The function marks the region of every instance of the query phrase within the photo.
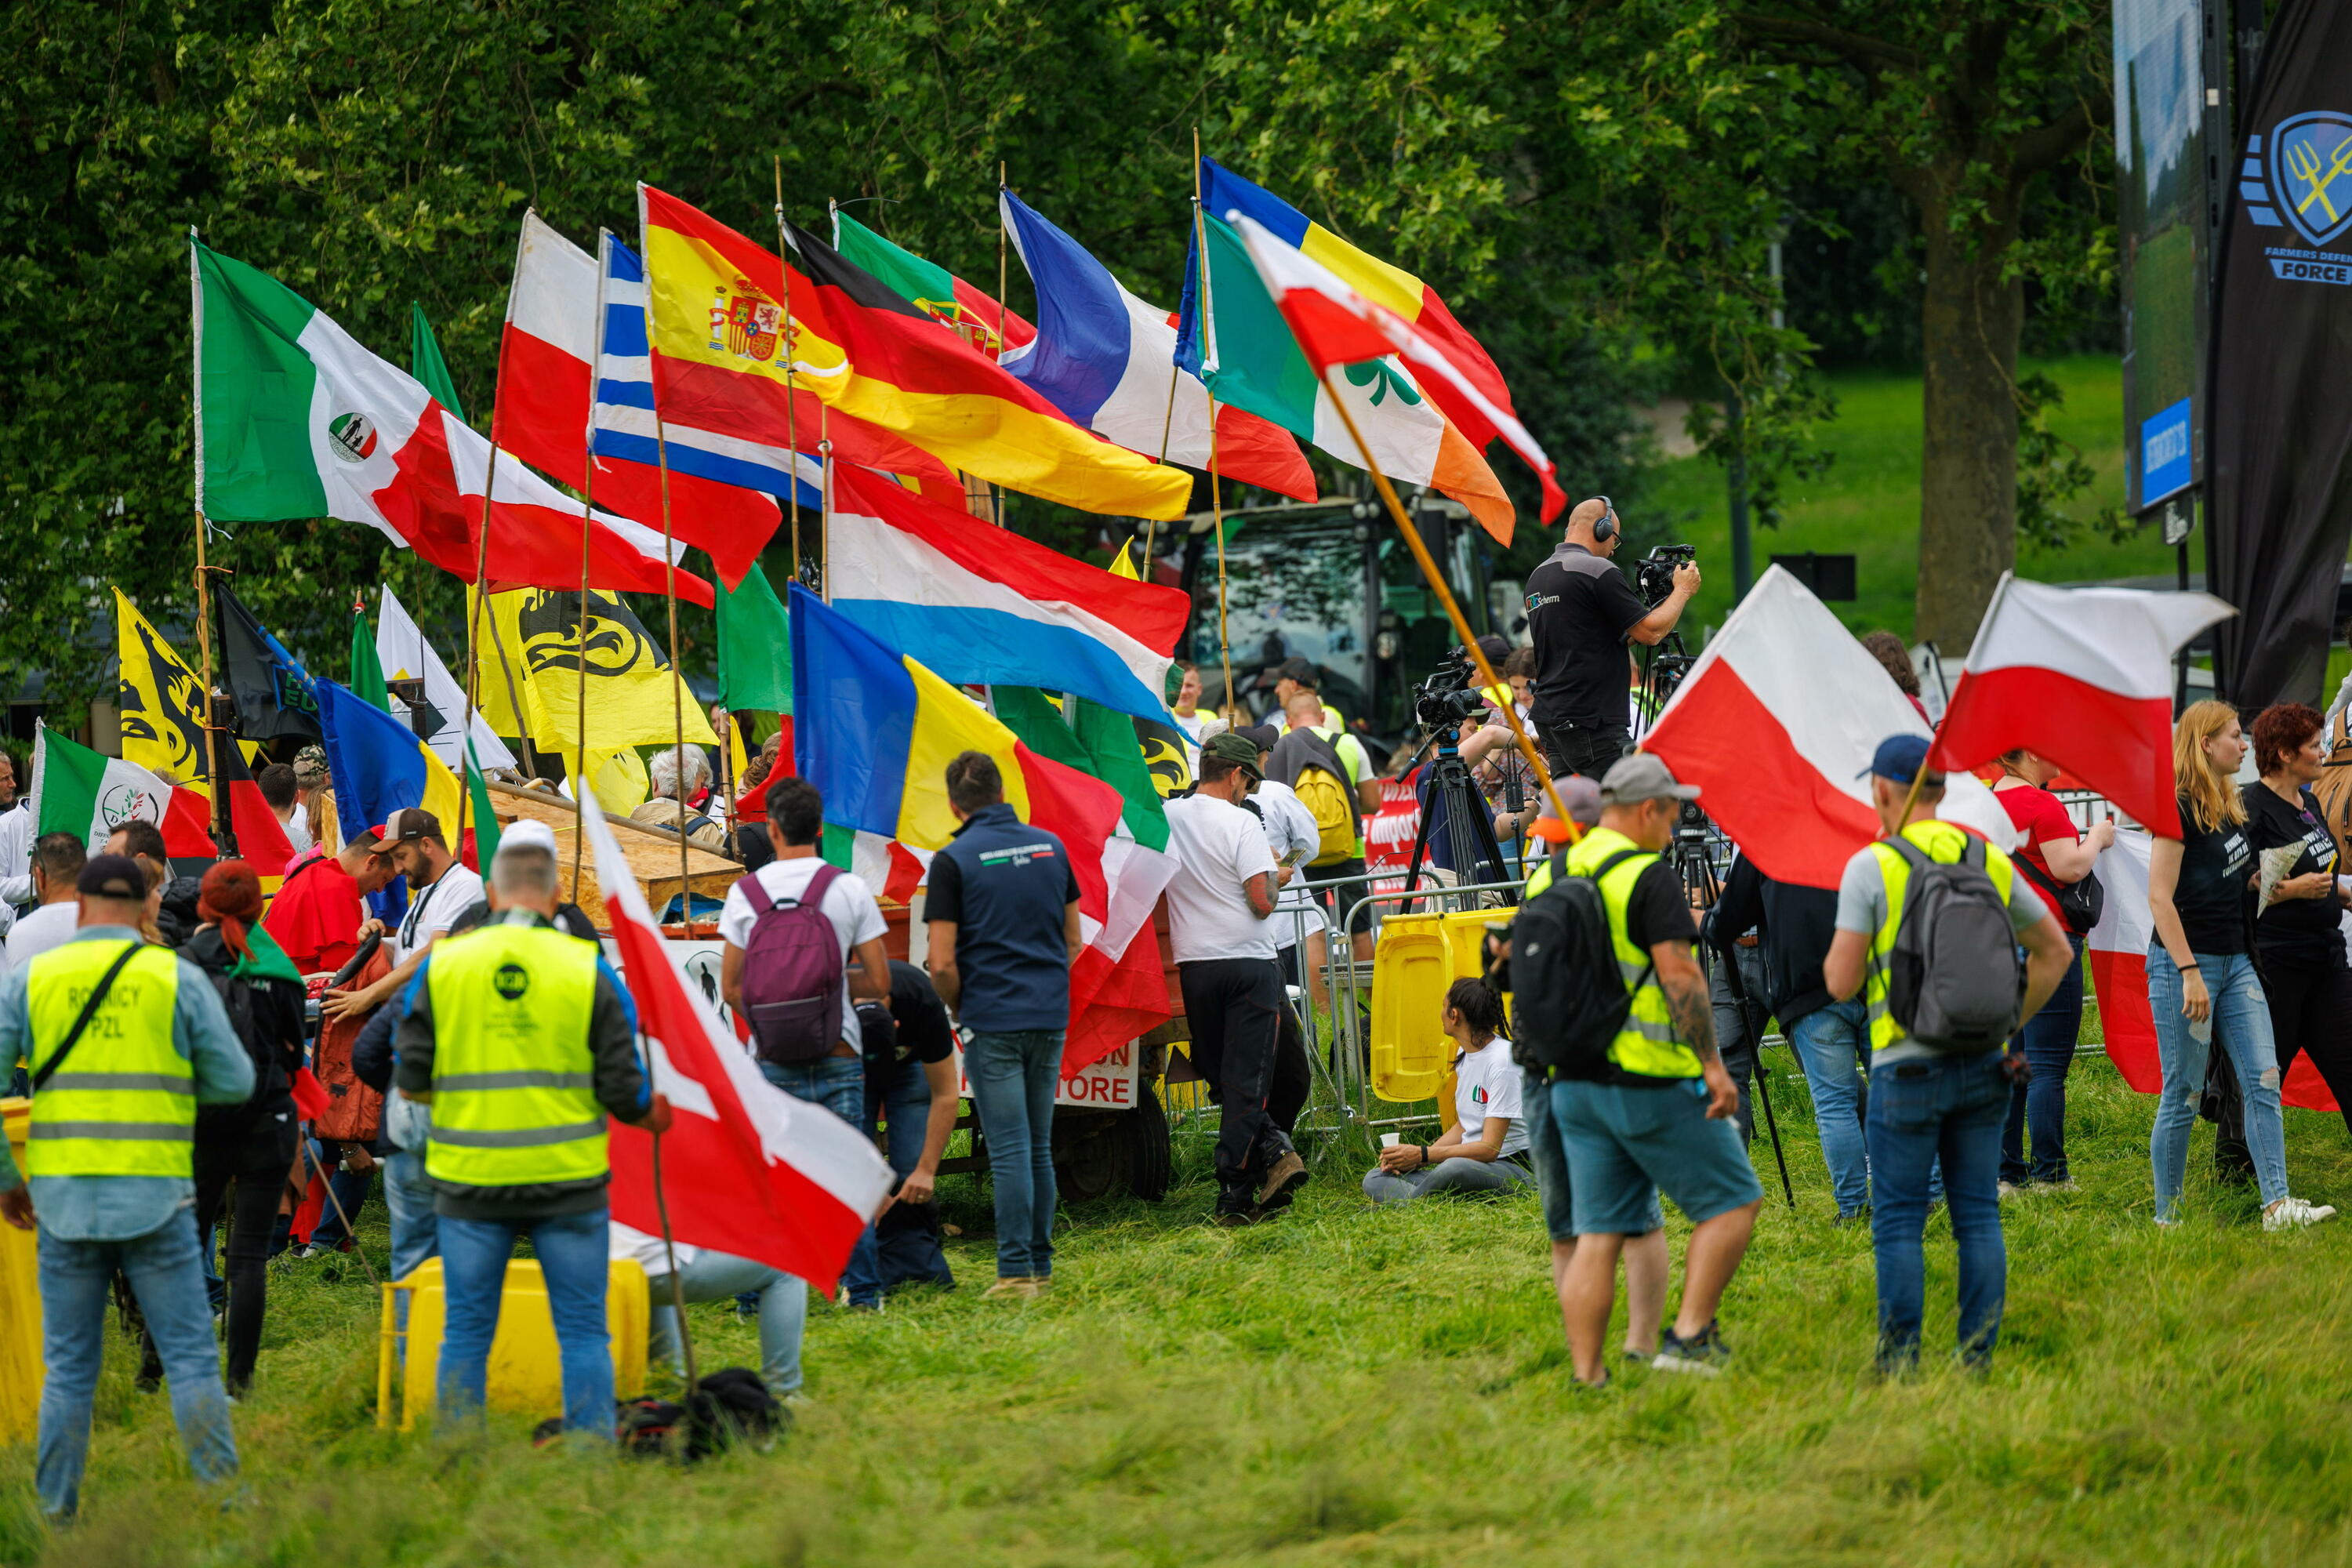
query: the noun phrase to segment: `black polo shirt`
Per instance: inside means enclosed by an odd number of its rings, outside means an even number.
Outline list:
[[[1023,823],[1010,804],[997,804],[970,816],[935,857],[929,872],[926,919],[957,923],[955,962],[961,987],[957,1010],[961,1024],[979,1033],[1008,1033],[1066,1028],[1069,1010],[1069,961],[1065,935],[1065,910],[1080,897],[1068,851],[1055,834]]]
[[[1624,729],[1629,723],[1627,633],[1649,610],[1618,566],[1580,545],[1565,542],[1532,572],[1526,584],[1529,627],[1536,660],[1532,687],[1534,714],[1540,725]]]

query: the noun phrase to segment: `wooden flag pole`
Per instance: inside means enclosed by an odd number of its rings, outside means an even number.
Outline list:
[[[595,413],[606,312],[605,286],[609,271],[610,231],[599,228],[597,296],[588,416],[583,459],[581,572],[576,625],[575,737],[571,782],[577,809],[581,791],[587,789],[586,702],[593,474],[595,470]],[[585,837],[575,823],[572,876],[572,899],[577,902],[581,882]],[[528,730],[528,718],[518,704],[517,722],[520,729]]]
[[[656,410],[656,426],[663,518],[668,652],[673,689],[674,748],[672,757],[677,804],[681,876],[679,907],[688,939],[695,935],[691,908],[690,845],[687,833],[683,725],[683,672],[679,660],[677,601],[676,591],[676,550],[673,532],[664,426]]]
[[[472,790],[465,785],[463,774],[466,742],[470,739],[472,717],[477,704],[480,618],[487,600],[487,564],[488,538],[494,505],[496,472],[499,461],[498,413],[503,377],[503,347],[506,336],[501,333],[497,372],[500,387],[494,389],[490,430],[491,451],[488,463],[474,579],[474,598],[468,619],[464,712],[460,724],[461,750],[458,841],[462,846],[471,809]],[[593,369],[592,365],[592,408],[593,405]]]
[[[198,610],[197,627],[199,640],[206,773],[211,791],[212,835],[222,858],[233,858],[237,854],[228,786],[218,762],[219,729],[214,699],[214,674],[211,630],[212,608],[209,576],[216,569],[207,563],[206,537],[211,526],[199,506],[196,515],[196,563],[194,574]]]
[[[1417,529],[1412,526],[1388,479],[1380,469],[1347,407],[1330,385],[1325,369],[1318,367],[1316,374],[1327,399],[1339,416],[1393,521],[1399,529],[1425,579],[1445,610],[1453,628],[1474,662],[1486,689],[1501,684]],[[1520,754],[1535,771],[1559,820],[1573,833],[1574,823],[1552,782],[1551,769],[1538,753],[1517,715],[1515,703],[1505,703],[1504,715]]]
[[[775,202],[773,211],[777,228],[783,320],[779,346],[782,353],[787,394],[786,416],[792,470],[787,481],[793,567],[792,581],[800,580],[802,566],[797,466],[796,401],[794,369],[796,359],[795,335],[791,306],[791,272],[782,196],[780,153],[773,156]]]
[[[1209,470],[1218,576],[1218,632],[1225,696],[1223,704],[1228,724],[1237,727],[1234,716],[1236,695],[1233,678],[1228,626],[1228,585],[1225,542],[1222,519],[1221,478],[1215,423],[1216,401],[1213,390],[1209,395]],[[1200,139],[1197,124],[1193,129],[1194,222],[1199,268],[1199,305],[1196,314],[1204,344],[1208,338],[1211,295],[1202,190],[1199,174]]]

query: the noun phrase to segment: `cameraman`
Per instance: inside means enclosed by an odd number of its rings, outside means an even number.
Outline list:
[[[1624,648],[1629,642],[1654,646],[1674,631],[1681,614],[1702,583],[1696,562],[1674,568],[1671,591],[1654,607],[1646,604],[1611,560],[1622,542],[1622,526],[1606,496],[1580,502],[1570,514],[1564,543],[1531,573],[1525,588],[1536,663],[1533,708],[1538,733],[1556,772],[1598,778],[1630,747],[1629,705],[1623,684]]]

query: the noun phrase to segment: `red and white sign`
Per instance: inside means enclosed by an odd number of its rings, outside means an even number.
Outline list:
[[[1139,1074],[1136,1045],[1131,1041],[1094,1060],[1056,1083],[1055,1105],[1112,1110],[1130,1110],[1137,1104]],[[959,1041],[954,1056],[959,1092],[968,1099],[971,1093],[965,1073],[963,1050]]]

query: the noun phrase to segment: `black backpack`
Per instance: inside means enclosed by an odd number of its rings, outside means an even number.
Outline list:
[[[2095,871],[2087,871],[2083,878],[2071,884],[2060,884],[2035,867],[2034,863],[2021,854],[2011,856],[2012,867],[2024,873],[2062,923],[2072,934],[2086,934],[2097,925],[2105,909],[2105,890]]]
[[[1888,1013],[1911,1038],[1935,1050],[1972,1056],[2001,1047],[2018,1026],[2027,978],[2006,904],[1987,871],[1985,845],[1969,835],[1957,862],[1937,862],[1899,833],[1880,840],[1902,856],[1910,866],[1895,941],[1886,961]]]
[[[1510,967],[1513,1018],[1513,1058],[1524,1068],[1567,1079],[1593,1079],[1604,1077],[1610,1065],[1609,1049],[1630,1013],[1633,994],[1648,980],[1648,969],[1631,989],[1622,983],[1600,880],[1624,861],[1650,852],[1628,848],[1611,856],[1588,874],[1569,873],[1564,850],[1553,857],[1551,883],[1522,908],[1512,926]]]

